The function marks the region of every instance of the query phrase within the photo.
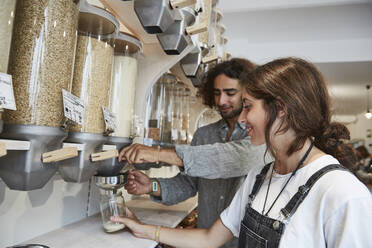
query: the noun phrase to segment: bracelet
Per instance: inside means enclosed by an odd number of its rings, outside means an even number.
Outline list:
[[[159,144],[157,147],[157,159],[156,164],[159,164],[160,154],[160,148],[161,148]]]
[[[158,244],[160,241],[160,230],[161,226],[159,225],[156,226],[155,235],[155,240]]]

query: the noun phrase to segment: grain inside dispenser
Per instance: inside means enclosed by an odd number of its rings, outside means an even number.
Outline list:
[[[82,125],[75,125],[69,129],[75,132],[102,133],[105,131],[105,124],[102,106],[108,107],[109,102],[111,75],[114,51],[113,44],[113,40],[104,37],[111,34],[117,29],[118,23],[113,15],[105,10],[92,6],[85,6],[84,10],[80,10],[79,17],[79,30],[76,53],[74,75],[72,89],[72,93],[83,100],[85,107],[85,112]]]
[[[9,73],[13,78],[14,93],[17,106],[17,111],[7,110],[4,117],[5,123],[14,124],[35,125],[56,127],[61,125],[64,117],[63,112],[62,89],[70,91],[71,85],[75,52],[76,38],[76,33],[78,18],[78,10],[74,0],[49,0],[39,1],[17,0],[9,65]]]
[[[116,114],[117,122],[117,130],[111,135],[121,137],[130,137],[133,120],[136,81],[137,75],[137,55],[142,47],[140,41],[136,38],[125,33],[121,32],[115,37],[115,51],[114,62],[111,85],[111,89],[110,108],[112,112]]]
[[[13,27],[16,2],[15,0],[2,0],[2,6],[0,9],[0,73],[7,73],[8,67],[8,63],[11,41]]]

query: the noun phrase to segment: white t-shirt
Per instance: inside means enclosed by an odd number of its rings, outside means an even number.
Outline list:
[[[286,225],[285,229],[280,242],[280,247],[343,247],[347,248],[366,247],[372,247],[372,235],[371,231],[372,221],[372,196],[369,190],[351,173],[339,170],[334,170],[322,176],[314,185],[305,199]],[[222,212],[220,217],[224,225],[237,237],[239,236],[241,222],[244,216],[248,197],[251,192],[257,174],[261,171],[262,167],[256,167],[249,172],[245,181],[236,194],[229,207]],[[280,211],[298,190],[299,186],[303,185],[316,171],[330,164],[336,164],[340,163],[329,154],[321,157],[304,167],[299,169],[295,176],[290,181],[270,212],[268,216],[275,219],[279,219]],[[291,174],[281,175],[274,172],[265,209],[265,214]],[[271,172],[271,168],[262,186],[252,204],[253,208],[261,214]]]

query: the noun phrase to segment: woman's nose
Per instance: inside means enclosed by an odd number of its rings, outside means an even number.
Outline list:
[[[243,109],[238,118],[238,122],[241,123],[245,123],[246,119],[246,113],[244,112],[246,112],[244,108]]]

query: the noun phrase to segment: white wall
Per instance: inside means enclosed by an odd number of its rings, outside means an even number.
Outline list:
[[[87,217],[89,183],[67,183],[63,181],[59,175],[55,175],[42,189],[30,191],[20,191],[10,190],[0,178],[0,247],[5,247],[21,243],[40,235],[59,228],[63,226],[80,220]],[[94,200],[89,215],[97,213],[98,207],[93,205],[98,203]],[[96,192],[97,188],[93,184],[90,191]]]

